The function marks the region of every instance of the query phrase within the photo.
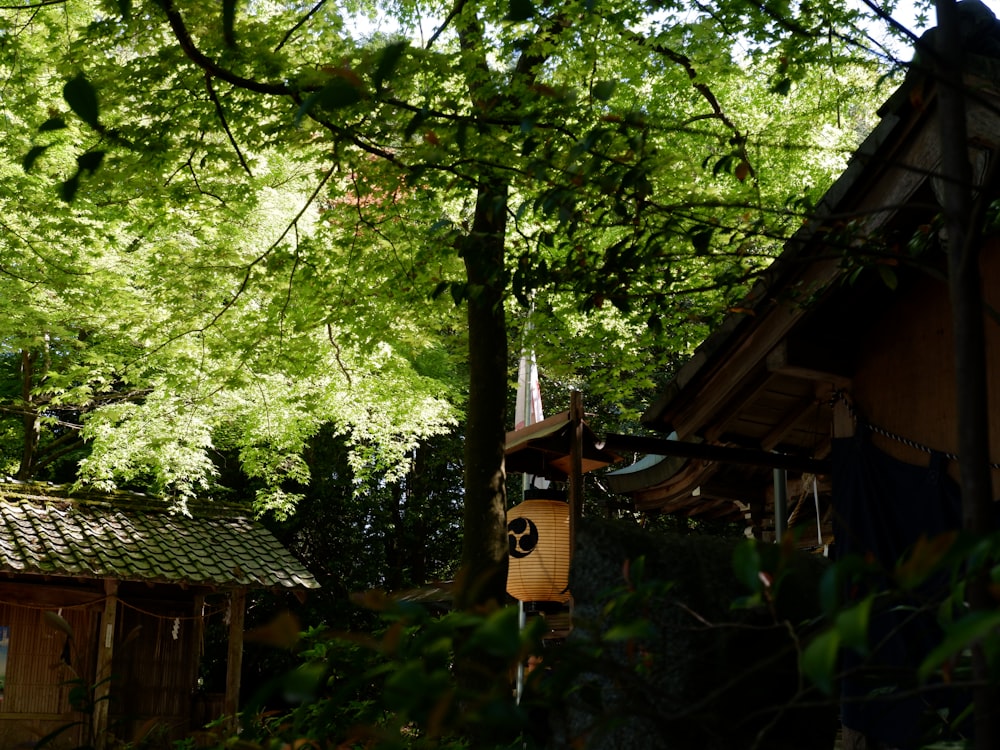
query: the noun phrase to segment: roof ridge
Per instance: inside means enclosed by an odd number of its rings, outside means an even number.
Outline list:
[[[0,500],[16,497],[23,499],[50,500],[69,502],[73,504],[112,507],[125,511],[134,510],[146,510],[170,513],[176,513],[184,506],[204,517],[238,515],[252,517],[252,508],[248,505],[223,501],[189,498],[182,504],[160,496],[123,490],[100,490],[95,488],[45,482],[29,482],[8,478],[0,480]]]

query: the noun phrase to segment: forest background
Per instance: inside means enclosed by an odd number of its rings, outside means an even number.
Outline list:
[[[348,592],[376,587],[393,590],[458,576],[460,604],[502,599],[506,554],[503,434],[514,423],[507,405],[521,348],[537,353],[546,409],[564,409],[570,388],[582,390],[595,429],[635,433],[642,409],[798,228],[877,118],[876,111],[905,72],[925,4],[905,8],[905,25],[892,21],[895,4],[820,2],[458,2],[331,3],[44,0],[0,7],[0,62],[4,124],[0,232],[0,457],[10,477],[154,492],[178,504],[217,499],[251,504],[324,582],[318,617],[347,626],[361,614],[346,604]]]

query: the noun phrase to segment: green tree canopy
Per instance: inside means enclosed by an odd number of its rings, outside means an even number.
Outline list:
[[[533,338],[551,382],[579,384],[626,419],[654,385],[658,369],[687,352],[806,218],[813,203],[869,126],[885,51],[860,49],[870,23],[861,12],[831,1],[799,6],[625,2],[359,3],[354,6],[261,2],[66,2],[2,10],[7,207],[0,295],[25,301],[6,322],[7,411],[57,456],[63,434],[87,440],[80,476],[95,483],[140,483],[184,497],[212,478],[211,448],[236,448],[247,473],[262,480],[260,507],[288,508],[290,488],[308,477],[301,451],[324,424],[350,436],[361,466],[392,478],[404,473],[409,449],[464,416],[466,601],[502,595],[505,564],[503,446],[511,368],[509,341],[530,299],[543,320]],[[363,19],[392,18],[380,32]]]

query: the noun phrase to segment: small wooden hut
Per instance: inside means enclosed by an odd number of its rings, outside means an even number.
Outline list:
[[[303,592],[319,586],[314,577],[264,528],[238,509],[213,505],[179,511],[151,497],[124,493],[74,492],[63,486],[0,482],[0,737],[0,748],[27,747],[62,729],[45,747],[105,746],[112,736],[129,742],[155,728],[165,737],[177,737],[220,715],[235,716],[238,702],[245,600],[248,589],[265,588]],[[199,694],[198,681],[205,622],[213,613],[227,622],[229,638],[226,693],[214,699]]]

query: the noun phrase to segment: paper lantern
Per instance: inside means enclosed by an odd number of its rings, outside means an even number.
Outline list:
[[[507,511],[509,552],[509,566],[506,591],[520,601],[541,601],[564,602],[569,601],[568,581],[570,554],[569,505],[564,501],[545,499],[528,499]]]

